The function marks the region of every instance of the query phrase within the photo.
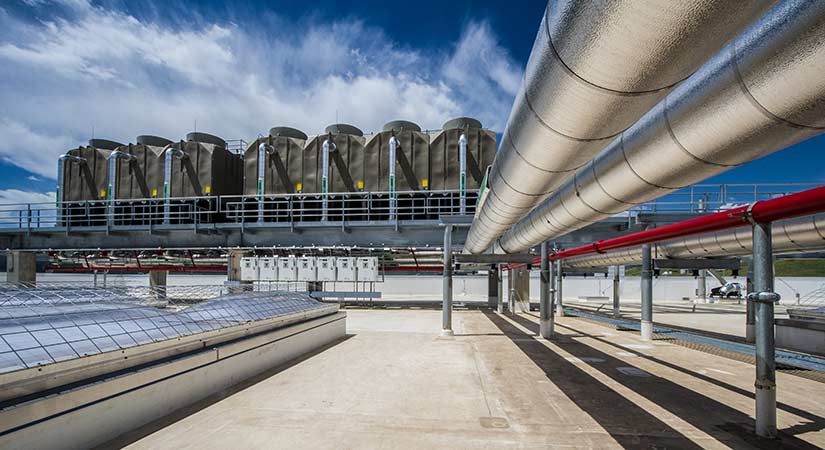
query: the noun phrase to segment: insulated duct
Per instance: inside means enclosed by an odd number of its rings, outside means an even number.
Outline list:
[[[62,208],[66,192],[65,183],[65,167],[67,163],[75,163],[84,165],[87,163],[86,159],[69,153],[65,153],[58,158],[57,180],[56,201],[58,209]],[[93,186],[90,187],[92,198],[95,194],[95,189]]]
[[[676,239],[656,245],[654,252],[657,258],[671,258],[688,259],[750,255],[752,251],[752,228],[746,226],[718,232]],[[774,252],[779,253],[805,252],[825,250],[825,213],[774,222],[772,230]],[[618,265],[636,265],[642,263],[641,247],[634,247],[605,253],[575,257],[563,260],[563,264],[568,267],[579,268],[606,267]]]
[[[266,154],[269,153],[274,152],[274,147],[271,146],[264,142],[261,142],[258,147],[257,168],[257,192],[258,202],[257,221],[260,223],[264,222],[264,218],[265,170]]]
[[[489,178],[489,194],[478,212],[470,230],[465,247],[470,253],[480,253],[595,155],[612,141],[746,27],[773,5],[774,1],[683,0],[663,2],[659,0],[594,2],[587,0],[562,0],[549,2]]]
[[[397,204],[396,195],[396,184],[395,180],[396,176],[397,153],[401,145],[399,139],[395,136],[393,131],[393,133],[389,140],[388,144],[389,148],[388,163],[389,164],[388,171],[389,197],[390,197],[390,220],[394,220],[396,217]]]
[[[546,240],[563,235],[633,207],[821,133],[825,130],[825,23],[825,2],[788,0],[773,9],[671,93],[588,164],[576,171],[575,175],[499,240],[500,248],[507,253],[522,251]]]
[[[188,155],[183,150],[183,142],[180,142],[180,149],[169,145],[163,150],[165,160],[164,163],[164,182],[163,187],[164,209],[163,224],[169,224],[170,221],[171,207],[172,169],[173,161],[175,158],[183,160],[187,159]]]

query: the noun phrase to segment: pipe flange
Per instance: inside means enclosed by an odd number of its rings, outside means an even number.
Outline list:
[[[778,293],[768,291],[764,292],[753,292],[747,295],[747,300],[753,302],[769,303],[774,304],[780,301],[781,297]]]

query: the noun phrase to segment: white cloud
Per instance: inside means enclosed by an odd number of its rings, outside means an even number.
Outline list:
[[[9,204],[15,204],[42,203],[44,207],[51,208],[55,202],[55,192],[42,193],[13,189],[0,190],[0,204],[6,205]]]
[[[425,128],[436,128],[449,118],[461,115],[477,116],[486,126],[501,131],[522,74],[498,43],[490,27],[484,23],[468,25],[459,42],[440,50],[424,51],[400,47],[381,31],[354,20],[315,25],[310,31],[269,27],[264,30],[230,24],[191,24],[191,18],[181,18],[183,27],[146,21],[81,0],[57,0],[74,12],[66,17],[34,22],[0,15],[0,27],[8,31],[0,36],[0,104],[0,158],[36,174],[54,179],[57,156],[94,135],[127,142],[139,134],[156,134],[179,140],[197,123],[199,129],[230,139],[250,139],[276,125],[290,125],[315,134],[338,118],[369,131],[379,129],[384,122],[400,118],[416,121]],[[28,0],[34,7],[49,0]]]

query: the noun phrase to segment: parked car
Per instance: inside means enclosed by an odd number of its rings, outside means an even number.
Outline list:
[[[711,297],[724,298],[741,298],[744,289],[741,283],[735,282],[730,282],[722,286],[716,287],[711,289],[710,294]]]

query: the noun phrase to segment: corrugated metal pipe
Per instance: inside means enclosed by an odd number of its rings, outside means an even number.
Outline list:
[[[114,224],[115,214],[114,206],[118,195],[117,186],[118,188],[118,176],[119,160],[123,159],[131,163],[136,160],[135,156],[129,153],[118,150],[116,150],[108,155],[108,174],[107,197],[108,211],[107,218],[110,225]]]
[[[183,142],[181,142],[181,148],[172,147],[172,144],[166,146],[163,151],[165,160],[164,171],[164,183],[163,187],[164,209],[164,214],[163,223],[167,225],[170,221],[171,206],[170,201],[172,177],[172,167],[174,159],[185,159],[189,156],[182,150]]]
[[[460,179],[460,214],[462,215],[466,214],[466,186],[467,164],[467,151],[468,141],[465,133],[462,133],[459,138],[459,157]]]
[[[645,113],[776,2],[772,1],[684,0],[663,2],[658,0],[595,2],[588,0],[559,0],[549,2],[506,127],[489,179],[489,192],[470,229],[464,249],[472,253],[481,253],[514,224]]]
[[[259,223],[264,221],[264,209],[265,179],[265,165],[267,153],[273,153],[275,148],[262,141],[258,147],[257,172],[257,185],[258,205],[257,220]]]
[[[656,245],[655,254],[660,258],[707,258],[750,255],[752,251],[752,229],[747,226],[734,229],[671,240]],[[782,253],[820,251],[825,250],[825,213],[774,222],[772,227],[773,245],[774,252]],[[568,267],[580,268],[607,267],[617,265],[634,265],[642,263],[641,247],[632,247],[625,249],[576,257],[564,260],[563,264]]]
[[[338,149],[332,139],[332,135],[329,134],[322,147],[322,184],[321,188],[322,194],[322,220],[325,221],[328,219],[328,191],[329,187],[328,184],[329,170],[330,152],[334,152]]]
[[[390,220],[396,219],[397,215],[396,181],[396,164],[397,152],[401,147],[400,141],[393,132],[389,140],[388,172],[388,176],[390,208],[389,214]]]
[[[64,185],[65,181],[65,166],[67,162],[70,163],[86,164],[86,159],[78,156],[65,153],[58,158],[57,178],[56,201],[58,210],[61,209],[64,201],[65,193]]]
[[[786,0],[773,9],[671,93],[588,164],[576,171],[575,175],[499,240],[500,248],[506,252],[522,251],[546,240],[561,236],[600,220],[821,133],[825,130],[825,13],[825,1]]]

